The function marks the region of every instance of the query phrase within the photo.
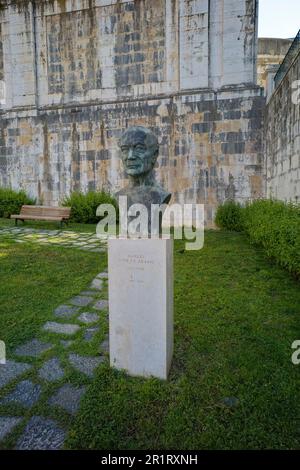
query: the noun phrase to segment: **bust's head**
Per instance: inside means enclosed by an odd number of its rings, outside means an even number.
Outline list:
[[[122,160],[126,174],[134,178],[151,172],[157,160],[159,149],[158,141],[154,133],[150,130],[142,126],[135,126],[127,129],[122,135],[119,142],[119,146],[122,152]]]

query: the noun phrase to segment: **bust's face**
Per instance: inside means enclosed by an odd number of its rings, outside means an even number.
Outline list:
[[[149,134],[141,128],[130,128],[122,136],[120,142],[120,146],[122,154],[122,159],[125,171],[130,177],[138,176],[149,173],[153,168],[157,158],[158,152],[157,146],[152,144],[151,139],[149,139]]]

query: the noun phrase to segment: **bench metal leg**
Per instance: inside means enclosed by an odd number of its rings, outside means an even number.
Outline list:
[[[61,229],[63,229],[64,223],[67,227],[69,225],[69,221],[67,220],[61,220],[60,223]]]
[[[16,227],[17,225],[18,219],[16,217],[15,222]]]

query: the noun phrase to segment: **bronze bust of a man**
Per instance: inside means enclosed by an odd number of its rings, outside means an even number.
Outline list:
[[[120,151],[125,173],[129,178],[129,184],[124,188],[115,194],[116,197],[123,196],[127,196],[127,207],[129,208],[134,204],[142,204],[147,208],[149,216],[148,223],[148,233],[151,229],[151,204],[159,205],[168,204],[171,198],[171,194],[164,190],[155,180],[154,167],[158,157],[159,151],[159,146],[157,138],[153,132],[147,128],[142,126],[135,126],[127,129],[122,135],[119,142]],[[161,227],[161,219],[160,221],[160,229]]]
[[[129,184],[124,188],[115,194],[116,197],[123,196],[127,196],[127,203],[128,207],[137,203],[146,206],[149,214],[151,214],[151,204],[168,204],[171,198],[171,194],[166,191],[156,182],[154,172],[154,166],[157,160],[159,152],[159,146],[157,138],[152,131],[142,126],[135,126],[127,129],[122,135],[119,142],[124,170],[129,179]]]
[[[126,195],[128,199],[128,206],[137,203],[144,204],[147,208],[154,204],[167,204],[170,200],[171,194],[165,191],[156,181],[153,169],[158,157],[159,149],[158,139],[152,131],[142,126],[135,126],[127,129],[122,135],[119,142],[122,154],[122,160],[125,172],[129,179],[129,184],[115,195],[122,196]]]

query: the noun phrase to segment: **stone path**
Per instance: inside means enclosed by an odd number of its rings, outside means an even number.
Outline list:
[[[5,443],[15,429],[17,438],[13,435],[16,449],[27,450],[55,450],[63,448],[68,430],[80,406],[80,402],[98,368],[107,361],[109,348],[107,319],[108,303],[105,293],[107,285],[107,271],[97,275],[87,290],[82,292],[54,310],[53,315],[42,327],[37,337],[17,347],[5,365],[0,365],[0,442],[5,448]],[[77,352],[83,347],[90,346],[94,351],[94,355]],[[91,345],[98,333],[102,343],[99,339],[100,347]]]
[[[0,228],[0,237],[7,237],[12,239],[18,243],[24,243],[29,241],[43,245],[53,245],[74,248],[81,250],[99,253],[100,252],[106,252],[107,245],[107,241],[104,237],[100,239],[94,234],[83,232],[76,232],[64,230],[46,230],[29,228],[19,227],[8,227],[4,228]]]

